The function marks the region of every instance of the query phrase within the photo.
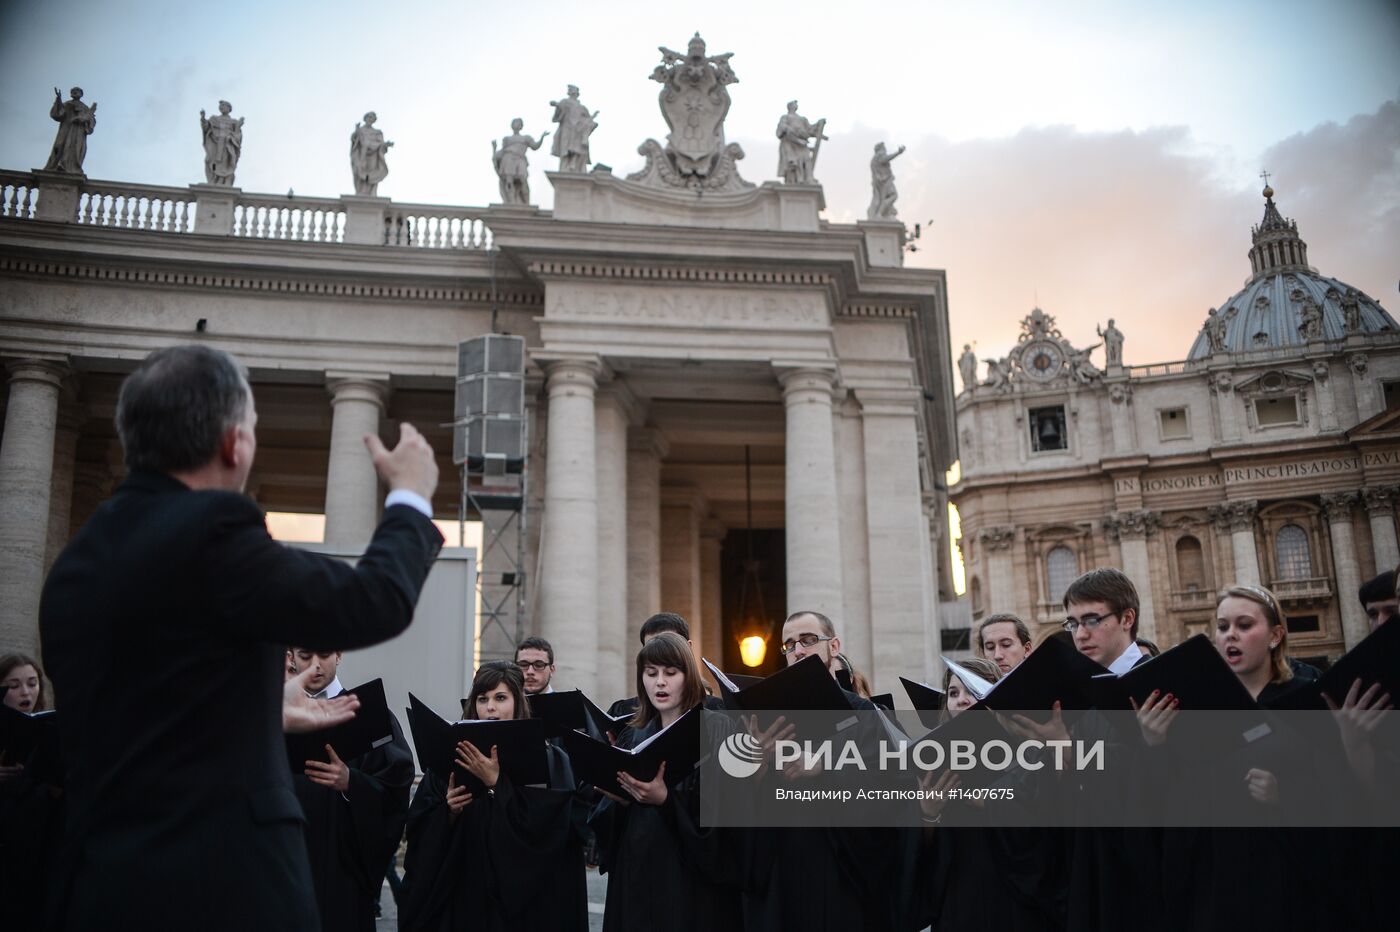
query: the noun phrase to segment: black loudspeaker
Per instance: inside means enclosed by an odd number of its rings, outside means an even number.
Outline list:
[[[454,403],[454,464],[467,464],[469,469],[480,470],[487,461],[504,461],[508,471],[518,471],[525,457],[523,386],[525,347],[523,337],[493,334],[461,342],[458,348],[458,373]]]

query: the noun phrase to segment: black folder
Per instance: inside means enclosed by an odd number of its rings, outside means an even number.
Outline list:
[[[943,766],[932,771],[935,776],[930,782],[930,787],[937,782],[938,776],[951,768],[953,743],[959,740],[971,741],[975,747],[981,748],[986,742],[996,739],[1006,740],[1006,734],[996,715],[990,713],[985,705],[979,702],[940,725],[914,743],[932,741],[942,745],[945,754]],[[973,768],[957,771],[961,789],[988,787],[1004,776],[1005,771],[994,771],[982,766],[979,754]],[[923,759],[929,759],[933,756],[926,752]],[[912,761],[914,752],[912,746],[909,752]]]
[[[726,708],[739,711],[852,711],[852,706],[827,668],[818,656],[810,655],[797,663],[784,668],[754,684],[741,688],[708,660],[704,661],[721,687]]]
[[[939,712],[945,707],[946,697],[942,691],[923,683],[910,680],[901,676],[900,681],[914,708],[922,712]]]
[[[878,694],[870,696],[870,701],[878,707],[888,711],[894,711],[894,698],[892,693],[886,693],[884,694]]]
[[[1179,700],[1181,710],[1249,711],[1259,708],[1256,702],[1218,651],[1210,638],[1203,634],[1198,634],[1129,670],[1116,680],[1126,698],[1133,699],[1140,708],[1155,689],[1164,694],[1170,693]],[[1126,702],[1117,708],[1132,708]]]
[[[578,689],[568,691],[534,695],[528,698],[532,718],[542,719],[554,726],[561,734],[570,731],[582,731],[599,740],[605,740],[608,733],[616,737],[633,716],[632,711],[616,717],[603,710]]]
[[[1400,701],[1400,619],[1392,619],[1380,626],[1334,663],[1322,676],[1317,684],[1318,692],[1327,694],[1340,708],[1354,682],[1359,679],[1361,683],[1360,695],[1376,683],[1380,683],[1383,691],[1389,694],[1393,703]]]
[[[1081,711],[1092,707],[1094,699],[1089,682],[1091,677],[1105,672],[1105,668],[1056,638],[1050,638],[1034,649],[1023,661],[997,682],[984,700],[985,706],[1000,711],[1044,712],[1050,710],[1055,701],[1060,701],[1063,712]],[[1045,717],[1033,715],[1037,720]]]
[[[60,783],[62,775],[57,712],[50,710],[33,713],[26,713],[0,703],[0,763],[10,766],[24,764],[30,776],[41,782]]]
[[[618,748],[607,742],[576,731],[566,732],[562,739],[576,778],[625,799],[629,798],[617,781],[616,774],[621,771],[645,782],[654,779],[662,762],[666,763],[665,782],[672,785],[692,773],[700,759],[702,709],[696,708],[687,712],[665,729],[658,732],[633,749]]]
[[[467,786],[474,794],[483,793],[485,788],[478,779],[456,763],[456,747],[459,741],[469,741],[488,757],[492,747],[496,747],[501,771],[517,785],[546,786],[549,781],[546,741],[558,734],[558,729],[541,719],[527,719],[492,721],[468,720],[449,723],[410,692],[408,718],[421,770],[437,774],[444,782],[454,775],[458,786]]]
[[[377,678],[345,691],[359,697],[360,705],[353,719],[340,725],[314,732],[286,735],[288,760],[293,772],[302,772],[307,760],[326,761],[330,760],[324,745],[330,744],[342,761],[350,761],[393,741],[393,732],[382,680]]]

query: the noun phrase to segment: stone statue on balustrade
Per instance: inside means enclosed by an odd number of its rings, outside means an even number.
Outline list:
[[[1101,329],[1096,326],[1096,332],[1102,337],[1105,352],[1106,366],[1110,367],[1117,366],[1122,366],[1122,353],[1124,338],[1123,333],[1116,328],[1114,319],[1109,318],[1106,329]]]
[[[517,117],[511,122],[512,134],[503,138],[499,144],[493,139],[493,164],[499,180],[501,204],[526,206],[530,203],[528,151],[539,149],[545,138],[551,134],[547,130],[537,140],[528,135],[522,134],[523,120]]]
[[[355,194],[361,196],[377,197],[377,186],[388,174],[386,159],[387,149],[395,144],[391,141],[386,141],[383,132],[376,127],[377,114],[371,111],[364,114],[363,122],[357,124],[351,138],[350,158]]]
[[[552,149],[552,154],[560,159],[558,171],[579,173],[586,172],[591,161],[589,147],[590,136],[598,125],[596,121],[600,111],[589,112],[579,99],[578,86],[568,85],[566,98],[550,102],[555,109],[552,120],[560,125]]]
[[[725,142],[724,123],[731,101],[727,86],[739,82],[729,62],[733,52],[709,57],[706,44],[697,31],[683,54],[661,46],[662,62],[654,68],[650,79],[662,84],[658,104],[670,130],[664,149],[655,139],[647,139],[637,151],[648,159],[644,168],[627,179],[652,186],[719,192],[741,192],[754,186],[739,177],[735,162],[745,156],[740,145]]]
[[[898,195],[894,182],[894,176],[889,163],[907,150],[902,145],[892,154],[888,154],[885,143],[876,143],[871,163],[872,189],[872,199],[867,212],[868,220],[893,220],[897,218],[897,212],[894,206]]]
[[[977,359],[971,348],[970,344],[965,344],[964,349],[958,360],[958,364],[964,389],[969,391],[977,385]]]
[[[797,113],[798,103],[795,99],[787,103],[787,111],[777,125],[776,134],[780,142],[779,159],[777,172],[786,184],[815,184],[814,171],[822,140],[827,138],[823,133],[826,120],[822,119],[813,124]]]
[[[243,118],[231,118],[231,103],[222,99],[219,103],[219,114],[209,119],[204,110],[199,111],[205,157],[204,163],[206,183],[213,185],[234,186],[236,168],[241,155]]]
[[[83,88],[71,87],[69,101],[63,101],[59,89],[54,87],[55,97],[50,113],[51,118],[60,124],[45,169],[49,171],[82,174],[87,145],[87,136],[92,134],[95,128],[97,103],[89,105],[82,102]]]

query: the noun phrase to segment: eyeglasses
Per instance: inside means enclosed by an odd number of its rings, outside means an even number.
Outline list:
[[[518,661],[517,665],[523,672],[532,669],[536,672],[543,672],[551,666],[550,662],[542,660],[532,661]]]
[[[833,636],[821,636],[813,634],[805,634],[796,639],[790,639],[786,641],[781,645],[780,650],[781,654],[786,655],[794,651],[799,644],[805,649],[809,650],[815,647],[818,643],[833,640]]]
[[[1073,634],[1082,626],[1092,632],[1104,621],[1119,614],[1118,612],[1112,612],[1106,615],[1101,616],[1093,614],[1086,614],[1077,619],[1073,617],[1066,618],[1062,625],[1065,631]]]

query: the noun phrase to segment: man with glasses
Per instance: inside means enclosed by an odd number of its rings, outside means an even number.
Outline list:
[[[832,660],[841,651],[841,643],[835,632],[834,625],[828,617],[817,612],[804,611],[792,613],[783,624],[781,651],[788,667],[812,654],[819,656],[827,669],[832,672]]]
[[[551,683],[555,669],[553,646],[546,640],[539,637],[530,637],[522,641],[516,649],[516,662],[524,676],[526,696],[554,693]]]
[[[1066,590],[1063,600],[1066,615],[1062,626],[1071,634],[1076,650],[1120,676],[1144,659],[1143,651],[1135,642],[1138,624],[1139,600],[1135,586],[1127,576],[1116,568],[1098,568],[1090,571],[1075,579]]]

